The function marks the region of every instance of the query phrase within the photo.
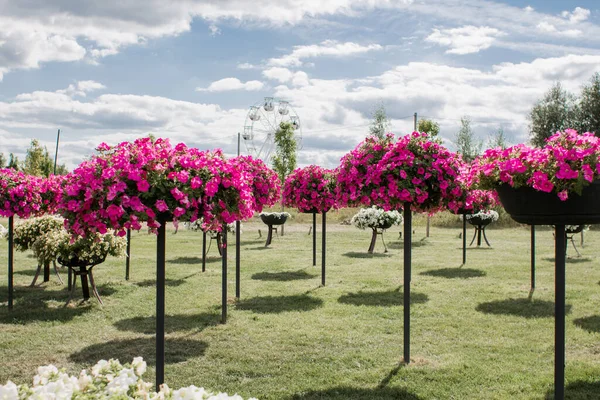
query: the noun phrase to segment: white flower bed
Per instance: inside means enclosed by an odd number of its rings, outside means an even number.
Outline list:
[[[39,367],[37,373],[33,379],[33,385],[17,385],[10,381],[4,385],[0,385],[0,399],[7,400],[34,400],[105,399],[111,398],[128,399],[161,400],[167,399],[178,400],[243,400],[242,396],[236,395],[230,396],[225,393],[215,394],[193,385],[176,390],[169,388],[166,384],[162,385],[159,392],[151,392],[152,384],[143,381],[142,376],[146,370],[146,362],[140,357],[135,357],[131,364],[122,365],[118,360],[100,360],[90,371],[84,370],[80,372],[79,376],[71,376],[51,365]],[[256,400],[254,397],[248,400]]]
[[[399,225],[404,221],[401,213],[397,211],[387,211],[375,206],[371,206],[373,207],[360,209],[359,212],[352,217],[351,223],[358,228],[363,230],[367,228],[374,229],[379,229],[383,226],[390,225]]]

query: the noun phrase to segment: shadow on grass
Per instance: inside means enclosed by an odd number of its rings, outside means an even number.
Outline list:
[[[130,362],[135,357],[142,356],[149,365],[155,365],[156,361],[156,342],[154,337],[143,338],[116,340],[91,345],[79,351],[69,355],[69,360],[75,362],[89,364],[93,360],[117,358],[122,362]],[[207,342],[187,339],[172,339],[166,338],[165,349],[165,363],[170,364],[183,362],[191,358],[203,356],[208,346]]]
[[[411,242],[412,248],[416,248],[425,246],[430,244],[427,239],[426,237],[423,238],[417,241],[413,241]],[[387,244],[387,247],[391,249],[403,249],[404,245],[404,241],[395,241]]]
[[[423,275],[453,279],[459,278],[460,279],[465,279],[486,276],[486,272],[481,270],[468,268],[445,268],[441,269],[424,271],[419,275]]]
[[[323,306],[323,300],[304,294],[300,295],[284,296],[269,296],[249,298],[250,299],[239,301],[236,305],[236,309],[241,310],[247,310],[259,313],[277,313],[293,311],[309,311]]]
[[[30,288],[23,288],[19,287],[15,288],[14,297],[15,301],[13,310],[9,312],[7,307],[0,307],[0,324],[9,324],[24,325],[29,323],[46,322],[67,322],[78,316],[85,314],[93,308],[92,301],[96,302],[95,297],[83,305],[72,307],[64,307],[69,295],[67,291],[46,290],[42,287]],[[7,298],[7,292],[3,289],[0,293],[0,298]],[[74,295],[75,304],[82,300]]]
[[[338,298],[338,302],[358,306],[401,306],[404,304],[403,293],[399,288],[394,290],[375,292],[365,292],[361,291],[357,293],[349,293]],[[416,292],[411,292],[411,304],[425,303],[429,300],[428,295]]]
[[[209,313],[203,313],[199,314],[187,314],[165,315],[165,333],[171,333],[185,331],[201,331],[207,327],[217,325],[221,319],[220,315]],[[114,323],[114,326],[121,331],[130,331],[148,334],[155,334],[156,316],[150,317],[137,317],[120,320]]]
[[[554,317],[555,303],[550,301],[536,300],[535,299],[531,300],[525,298],[521,299],[513,299],[501,300],[484,303],[480,303],[476,308],[477,311],[489,314],[495,314],[512,315],[527,318],[550,317]],[[568,314],[571,309],[571,305],[565,305],[565,313]]]
[[[380,253],[355,252],[348,252],[341,255],[352,258],[363,258],[367,259],[376,258],[390,258],[391,256],[390,254]]]
[[[178,257],[174,259],[168,260],[167,259],[167,263],[176,264],[196,264],[201,265],[202,263],[202,258],[200,257],[191,257],[187,256],[185,257]],[[206,263],[212,263],[219,262],[221,261],[221,257],[209,256],[206,259]]]
[[[596,315],[594,316],[584,317],[576,319],[573,321],[575,325],[587,331],[591,332],[600,333],[600,316]]]
[[[568,255],[567,254],[566,263],[570,264],[574,264],[590,262],[592,261],[592,258],[586,257],[572,257]],[[553,257],[544,257],[543,260],[548,261],[553,263],[555,262],[555,258]]]
[[[263,272],[252,275],[251,279],[255,280],[274,281],[283,281],[304,280],[311,279],[319,276],[315,274],[310,274],[303,270],[298,270],[296,271],[270,272]]]
[[[266,241],[266,237],[265,239],[261,238],[257,239],[251,240],[240,240],[240,246],[244,246],[254,244],[263,243]]]
[[[600,388],[600,381],[596,382],[576,381],[569,384],[565,386],[565,400],[593,400],[599,398]],[[550,390],[546,395],[545,400],[554,400],[555,396],[554,394],[554,390]]]
[[[269,245],[268,247],[263,245],[262,245],[258,247],[254,247],[248,249],[250,250],[269,250],[273,247],[271,247],[273,244]]]
[[[177,287],[185,283],[185,279],[168,279],[168,277],[165,281],[165,286],[172,287]],[[156,285],[156,280],[154,279],[150,279],[138,282],[134,284],[140,287],[155,287]]]
[[[403,389],[397,388],[376,388],[372,389],[364,388],[340,387],[337,387],[318,391],[311,391],[295,395],[290,398],[292,400],[315,400],[319,399],[342,400],[421,400],[421,398],[414,394]]]

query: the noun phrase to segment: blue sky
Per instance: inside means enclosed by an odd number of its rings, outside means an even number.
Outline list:
[[[57,128],[61,128],[60,160],[72,168],[103,141],[113,144],[151,133],[202,148],[223,148],[230,156],[236,152],[237,132],[245,131],[249,107],[269,96],[288,101],[301,122],[302,146],[298,159],[301,165],[316,163],[331,168],[366,135],[373,106],[383,103],[396,134],[411,132],[413,112],[438,120],[446,146],[451,147],[462,116],[471,116],[475,132],[483,140],[501,126],[514,143],[527,141],[527,112],[556,80],[575,93],[600,69],[600,4],[594,0],[556,1],[412,0],[248,1],[242,0],[165,2],[161,0],[75,2],[60,0],[0,0],[0,152],[23,156],[31,138],[38,138],[53,152]],[[261,148],[266,132],[262,121],[279,118],[276,112],[264,113],[261,123],[254,123],[255,146]]]

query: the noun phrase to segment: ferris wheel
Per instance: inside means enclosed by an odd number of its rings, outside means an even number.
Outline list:
[[[275,147],[274,137],[282,122],[287,122],[291,123],[294,129],[294,137],[296,141],[298,150],[301,148],[302,134],[302,128],[299,117],[291,105],[287,101],[272,97],[265,97],[263,101],[259,101],[250,107],[244,123],[244,130],[242,135],[248,153],[254,157],[264,160],[267,164]]]

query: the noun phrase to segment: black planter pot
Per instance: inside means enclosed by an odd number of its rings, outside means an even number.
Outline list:
[[[76,268],[94,266],[100,264],[104,262],[106,258],[106,256],[91,260],[81,260],[77,258],[74,258],[66,260],[60,257],[57,258],[58,263],[63,266],[66,267]]]
[[[515,221],[525,224],[534,225],[569,225],[592,224],[600,223],[600,181],[594,181],[591,185],[584,188],[581,196],[573,193],[569,194],[569,198],[565,201],[560,200],[556,194],[538,191],[530,187],[521,187],[516,189],[508,185],[501,185],[497,189],[502,205]]]
[[[382,224],[381,223],[378,227],[377,225],[377,229],[386,230],[384,229],[388,229],[394,224],[390,221],[387,222]]]
[[[478,216],[476,217],[472,217],[468,219],[467,220],[468,223],[474,226],[480,226],[484,227],[492,223],[492,219],[479,217]]]
[[[275,213],[266,215],[264,214],[260,215],[261,221],[267,225],[282,225],[286,222],[287,218],[287,215],[283,214]]]

